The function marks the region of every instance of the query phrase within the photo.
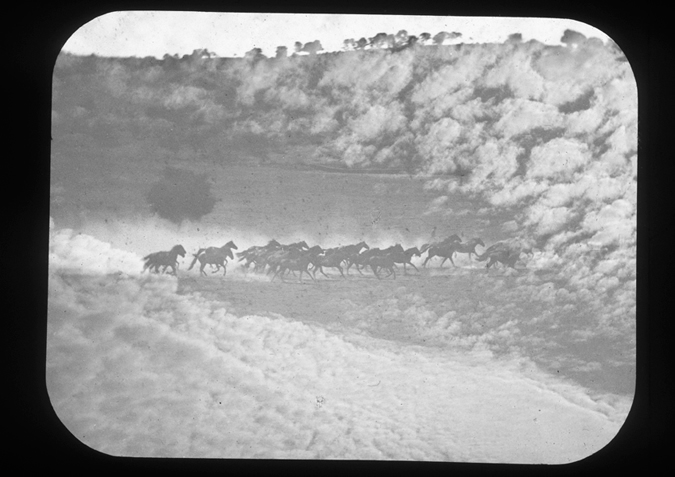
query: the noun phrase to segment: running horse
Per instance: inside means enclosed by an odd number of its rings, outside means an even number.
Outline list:
[[[444,245],[447,245],[451,243],[461,243],[461,238],[457,234],[453,234],[440,242],[426,243],[419,248],[420,254],[425,253],[428,249],[432,247],[436,247]]]
[[[155,252],[143,257],[144,263],[143,272],[148,269],[152,272],[159,273],[159,267],[164,267],[163,272],[165,272],[169,266],[173,271],[172,275],[177,275],[177,258],[179,254],[182,258],[186,255],[186,251],[182,245],[176,245],[169,251],[165,251]]]
[[[423,264],[424,267],[430,259],[436,256],[443,257],[440,267],[442,267],[445,261],[449,259],[455,268],[456,266],[453,259],[454,253],[468,253],[470,258],[472,253],[478,256],[478,255],[475,249],[477,245],[485,246],[483,242],[480,238],[474,238],[463,244],[454,241],[429,247],[428,251],[428,255]]]
[[[308,274],[312,280],[316,280],[309,271],[308,267],[312,259],[313,253],[305,251],[296,250],[294,251],[290,251],[290,256],[279,261],[278,268],[274,274],[271,281],[273,281],[279,275],[283,281],[283,274],[287,271],[299,271],[299,281],[302,282],[302,276],[303,272]]]
[[[411,265],[415,270],[419,272],[416,266],[411,262],[412,256],[422,256],[420,251],[417,247],[413,247],[403,251],[397,250],[393,250],[389,255],[395,263],[403,264],[404,270],[404,274],[407,274],[406,265]]]
[[[204,269],[207,264],[216,266],[216,270],[212,273],[217,273],[222,266],[224,270],[223,276],[226,276],[226,268],[227,258],[234,259],[232,249],[238,249],[232,240],[231,241],[221,247],[216,247],[200,248],[197,253],[193,254],[194,258],[188,270],[191,270],[197,261],[199,260],[200,264],[200,274],[206,276]]]
[[[527,248],[523,249],[517,244],[500,242],[491,246],[481,255],[476,254],[476,259],[479,261],[489,260],[486,266],[488,269],[493,265],[495,265],[495,269],[498,262],[511,268],[516,269],[515,265],[520,258],[521,253],[532,254],[532,250]]]

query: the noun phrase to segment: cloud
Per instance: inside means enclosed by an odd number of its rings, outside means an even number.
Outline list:
[[[370,326],[384,326],[386,320],[410,324],[422,332],[426,322],[456,345],[468,349],[439,351],[406,346],[345,329],[332,331],[315,324],[305,324],[279,316],[233,315],[222,302],[208,300],[198,294],[180,294],[175,280],[161,276],[122,279],[60,274],[50,279],[47,360],[47,387],[52,405],[65,426],[86,445],[104,453],[123,456],[306,459],[426,460],[487,462],[560,463],[581,459],[608,443],[625,419],[628,403],[592,399],[581,388],[555,380],[522,357],[496,359],[489,350],[491,341],[510,341],[519,334],[517,322],[506,320],[488,334],[463,337],[472,321],[457,322],[455,313],[445,313],[439,321],[421,296],[399,289],[394,297],[358,314]],[[490,305],[481,305],[473,319],[496,312]]]
[[[570,220],[571,212],[567,207],[553,207],[537,204],[527,209],[527,219],[525,225],[532,224],[536,226],[536,232],[538,236],[551,234],[558,231]]]
[[[634,213],[634,206],[628,201],[623,199],[619,199],[603,207],[598,211],[594,211],[587,214],[582,224],[585,229],[595,233],[589,242],[602,246],[629,240],[636,228],[636,223]]]
[[[556,180],[569,180],[575,171],[590,162],[591,158],[587,145],[572,139],[558,138],[550,141],[540,146],[534,147],[531,152],[527,176],[533,178],[550,178]]]
[[[508,138],[526,133],[531,130],[536,128],[545,129],[552,129],[561,127],[563,123],[563,117],[556,107],[545,103],[517,98],[512,99],[507,99],[501,103],[498,108],[500,112],[500,118],[494,126],[495,131]]]
[[[459,51],[458,56],[452,63],[444,65],[439,68],[430,71],[424,79],[412,91],[411,100],[415,103],[427,104],[432,100],[439,98],[444,95],[452,93],[464,87],[470,87],[484,73],[485,69],[494,64],[497,56],[497,50],[485,45],[483,48],[477,49],[472,48]]]
[[[483,82],[487,88],[499,88],[508,87],[515,97],[531,100],[540,100],[541,97],[545,90],[545,83],[544,79],[532,66],[532,59],[534,51],[541,51],[542,44],[535,43],[532,48],[520,46],[511,54],[507,54],[500,58],[493,68],[489,68],[486,75],[477,81]]]
[[[333,95],[342,91],[349,94],[340,96],[339,99],[348,101],[350,105],[364,107],[363,100],[367,99],[369,104],[373,99],[377,100],[383,97],[390,99],[406,86],[411,79],[413,62],[415,57],[407,51],[400,52],[393,56],[389,51],[378,50],[363,52],[352,52],[335,57],[323,73],[317,85],[319,87],[330,87],[335,88],[329,93]],[[370,92],[379,93],[372,97],[367,96]]]
[[[440,170],[453,170],[454,162],[452,159],[452,146],[458,139],[463,130],[460,123],[451,118],[444,118],[430,126],[428,132],[424,135],[416,139],[417,147],[419,152],[429,164],[428,169],[430,173]]]
[[[79,234],[70,229],[56,230],[50,226],[49,263],[50,270],[75,270],[89,273],[104,274],[120,272],[128,274],[138,274],[142,268],[141,257],[133,253],[126,252],[112,248],[110,244],[85,234]]]
[[[478,163],[471,170],[468,183],[460,189],[468,192],[475,190],[491,188],[502,188],[517,171],[519,166],[517,158],[522,149],[513,143],[493,139],[489,139],[477,147],[474,153],[471,157],[470,163]]]
[[[369,109],[362,115],[351,120],[349,126],[359,141],[373,141],[385,134],[395,133],[405,125],[406,119],[402,112],[399,104],[395,103],[388,108],[380,105],[375,105]]]

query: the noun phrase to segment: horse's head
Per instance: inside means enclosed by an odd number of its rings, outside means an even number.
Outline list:
[[[309,249],[309,247],[305,240],[302,241],[297,244],[300,248],[306,249]]]
[[[395,245],[391,248],[392,251],[403,252],[404,250],[401,244],[399,243]]]
[[[274,239],[273,239],[269,241],[266,247],[270,248],[275,247],[273,248],[281,247],[281,244],[277,241]]]
[[[228,248],[229,249],[238,249],[238,248],[234,243],[233,241],[229,241],[224,247]]]
[[[451,242],[460,242],[462,241],[460,237],[456,234],[453,234],[445,239],[444,242],[448,243]]]
[[[422,253],[417,247],[413,247],[405,251],[406,254],[410,256],[421,256],[421,252]]]
[[[485,247],[485,245],[481,238],[473,238],[471,241],[471,242],[474,246],[479,245]]]
[[[187,252],[186,251],[182,245],[177,245],[172,248],[172,252],[174,252],[181,256],[182,257],[184,257],[185,256]]]
[[[360,246],[358,247],[360,248],[371,249],[365,241],[362,241],[356,245]]]

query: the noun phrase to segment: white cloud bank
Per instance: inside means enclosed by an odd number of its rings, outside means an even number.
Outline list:
[[[101,241],[87,234],[76,233],[70,229],[55,229],[54,221],[50,217],[49,258],[49,264],[50,270],[65,270],[78,271],[86,273],[103,274],[121,272],[129,274],[138,274],[142,268],[141,257],[133,253],[113,248],[109,243]]]
[[[379,339],[346,327],[329,330],[271,314],[267,316],[236,316],[227,311],[227,303],[208,301],[198,293],[178,294],[176,278],[164,276],[105,276],[99,273],[117,256],[123,265],[129,256],[89,237],[69,236],[65,231],[55,232],[49,261],[91,264],[89,268],[74,274],[71,267],[50,267],[46,385],[55,412],[77,439],[106,454],[129,456],[304,459],[363,459],[538,463],[564,463],[584,458],[606,445],[619,431],[631,403],[627,397],[592,397],[584,389],[542,372],[528,359],[513,355],[497,358],[479,341],[468,348],[459,340],[438,349]],[[402,295],[408,319],[421,321],[431,317],[417,297]],[[450,312],[436,325],[459,338],[461,325]],[[358,315],[376,326],[389,316],[372,310]],[[517,324],[512,320],[492,331],[495,336],[517,333]],[[481,314],[495,312],[489,307],[481,307]]]

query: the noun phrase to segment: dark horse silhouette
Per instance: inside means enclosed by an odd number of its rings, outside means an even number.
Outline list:
[[[279,261],[278,268],[274,274],[271,281],[273,281],[279,275],[283,281],[283,274],[287,271],[299,271],[299,281],[302,282],[302,276],[303,272],[308,274],[312,280],[316,280],[307,269],[312,259],[312,253],[305,253],[298,251],[296,251],[291,254],[295,256],[284,258]]]
[[[436,256],[444,257],[440,265],[441,268],[444,262],[449,259],[455,268],[456,266],[453,260],[454,253],[468,253],[470,258],[472,253],[478,255],[475,249],[477,245],[485,246],[483,242],[480,238],[474,238],[465,244],[454,242],[455,241],[447,243],[429,247],[428,251],[428,255],[423,264],[424,267],[430,259]]]
[[[416,266],[411,262],[412,256],[422,256],[420,251],[417,247],[413,247],[403,251],[395,250],[390,253],[389,256],[395,263],[399,263],[403,264],[404,270],[404,275],[407,274],[406,265],[411,265],[415,270],[419,272]]]
[[[234,259],[232,249],[237,249],[237,247],[232,240],[221,247],[215,247],[201,248],[194,254],[194,258],[188,270],[191,270],[197,261],[200,260],[200,274],[205,275],[204,269],[207,264],[216,266],[216,270],[212,273],[217,273],[222,266],[224,270],[223,276],[226,276],[226,265],[228,257]]]
[[[461,238],[457,234],[453,234],[440,242],[426,243],[421,246],[419,250],[421,254],[426,252],[430,248],[435,246],[446,245],[452,243],[461,243]]]
[[[247,261],[243,265],[244,271],[248,271],[249,266],[253,263],[257,269],[262,258],[267,252],[280,249],[282,246],[277,240],[271,239],[266,246],[253,246],[244,251],[237,253],[238,258],[238,262]]]
[[[144,263],[143,272],[148,269],[152,272],[159,273],[159,267],[164,267],[163,271],[164,273],[169,266],[173,271],[173,275],[177,275],[177,257],[179,254],[182,258],[186,255],[186,251],[182,245],[176,245],[169,251],[163,251],[152,253],[144,257],[143,256]]]
[[[315,276],[318,269],[326,278],[331,278],[323,272],[323,267],[333,268],[337,268],[341,274],[342,278],[346,278],[343,272],[342,263],[348,256],[348,252],[339,249],[331,252],[330,251],[323,254],[317,254],[311,257],[310,263],[314,266],[313,272]]]
[[[515,265],[523,251],[518,247],[508,243],[499,242],[491,246],[481,255],[477,254],[476,259],[479,261],[489,260],[486,266],[488,269],[493,265],[500,263],[516,270]],[[525,250],[526,253],[531,253],[531,250]]]
[[[395,263],[391,256],[387,255],[376,255],[368,258],[366,264],[370,266],[373,272],[379,280],[382,278],[379,273],[382,269],[387,269],[390,273],[384,278],[386,278],[392,275],[394,280],[396,278],[395,267]]]

